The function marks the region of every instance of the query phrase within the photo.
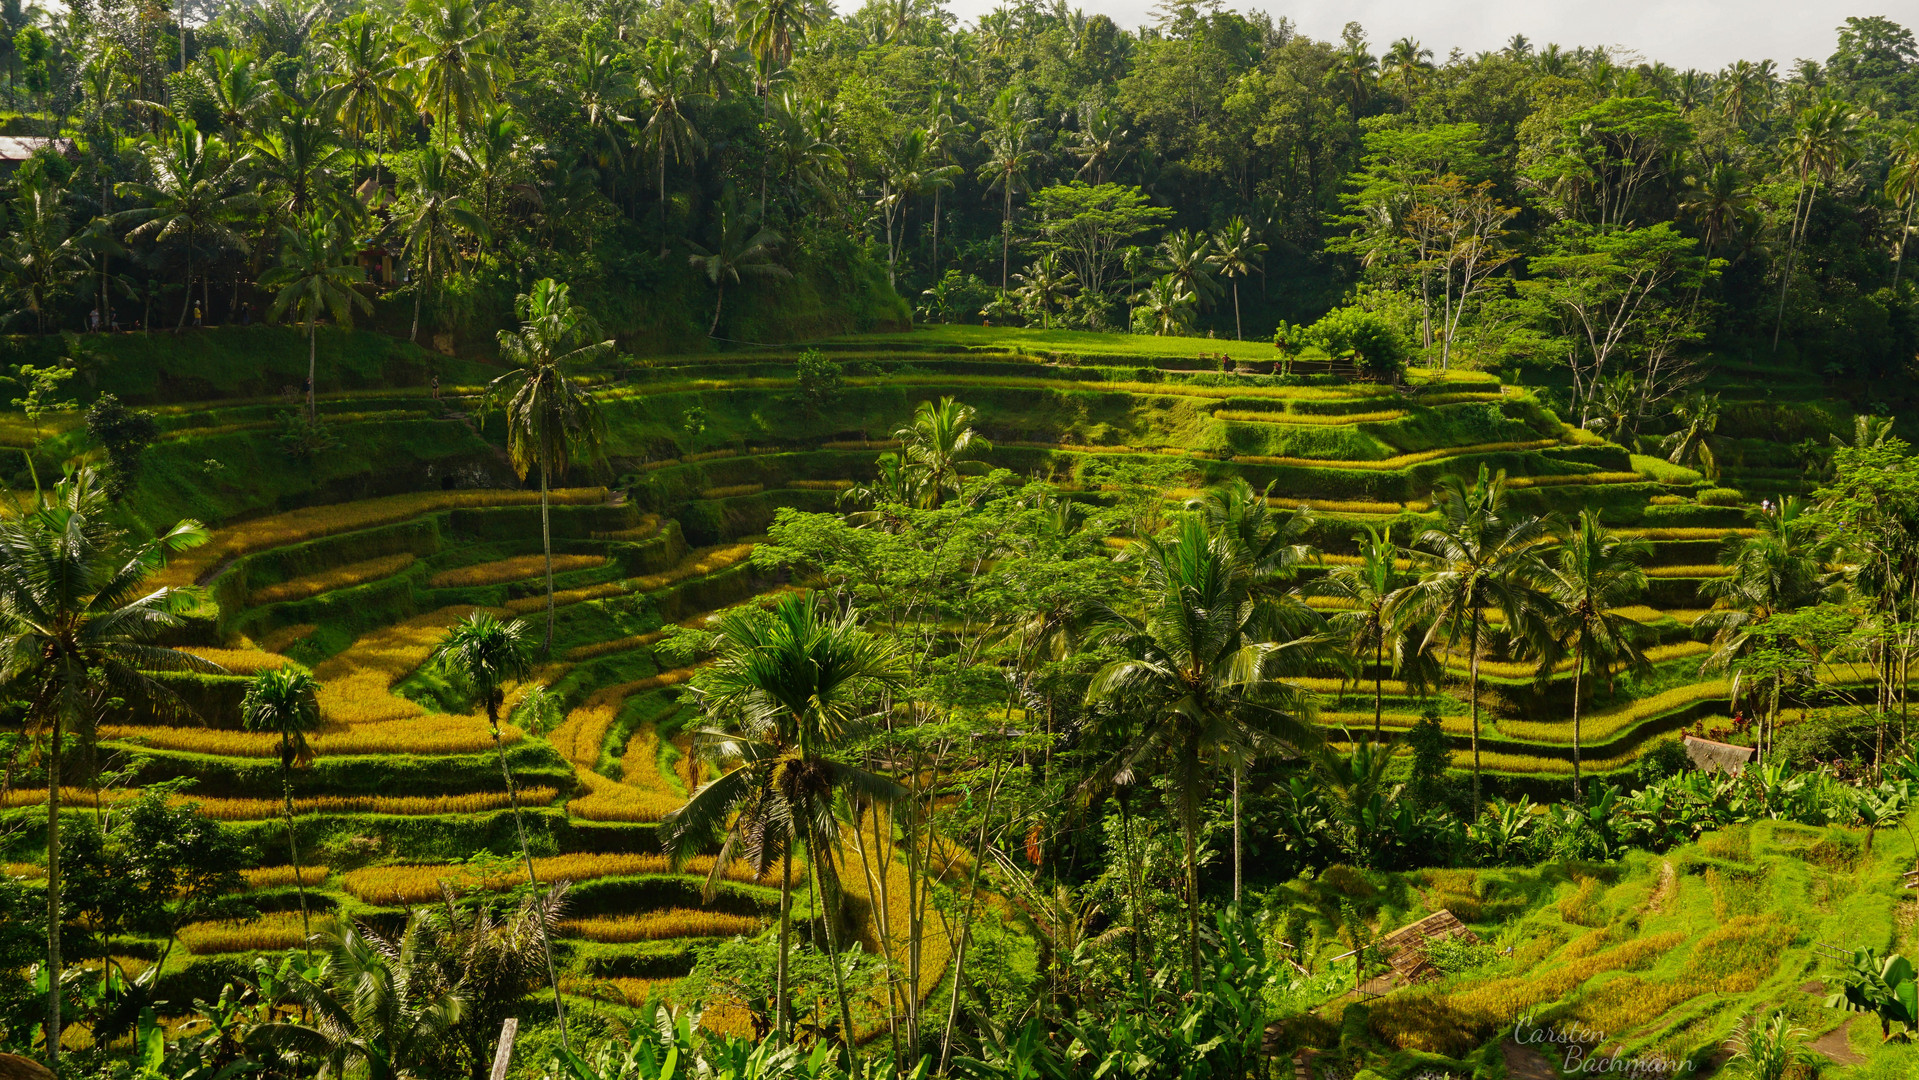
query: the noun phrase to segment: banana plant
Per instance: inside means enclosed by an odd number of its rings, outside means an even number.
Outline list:
[[[1913,964],[1901,954],[1881,955],[1877,949],[1867,947],[1851,951],[1847,970],[1841,977],[1841,989],[1825,998],[1825,1007],[1876,1015],[1881,1023],[1883,1040],[1889,1041],[1895,1038],[1910,1040],[1914,1031],[1919,1029],[1919,985]],[[1901,1025],[1899,1031],[1893,1031],[1893,1024]]]

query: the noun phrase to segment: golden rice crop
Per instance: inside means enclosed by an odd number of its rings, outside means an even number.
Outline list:
[[[598,917],[563,921],[558,928],[562,934],[604,943],[625,943],[682,938],[750,935],[758,932],[763,924],[760,918],[692,909],[668,909],[639,915]]]
[[[265,635],[260,641],[260,648],[269,653],[280,653],[293,644],[307,637],[319,628],[315,624],[300,623],[280,627]]]
[[[544,555],[533,554],[451,569],[435,574],[427,583],[434,588],[450,588],[484,586],[522,580],[546,573]],[[582,555],[554,555],[553,570],[555,574],[603,566],[607,561],[604,556]]]
[[[658,534],[661,526],[661,520],[657,515],[647,514],[641,516],[639,524],[625,529],[602,531],[594,531],[590,534],[593,539],[611,541],[639,541],[649,539]]]
[[[617,582],[607,582],[574,589],[556,591],[551,600],[556,607],[568,605],[625,594],[628,590],[626,586]],[[523,614],[544,610],[549,600],[543,592],[509,601],[504,606],[506,611],[513,614]]]
[[[1731,682],[1720,679],[1681,686],[1614,708],[1583,714],[1581,726],[1583,739],[1590,743],[1602,743],[1650,718],[1704,701],[1729,698],[1731,691]],[[1502,719],[1498,722],[1499,730],[1506,735],[1532,742],[1570,744],[1572,736],[1569,712],[1565,718],[1553,721]]]
[[[7,876],[30,879],[43,879],[47,873],[44,866],[36,863],[10,862],[4,866],[4,872]]]
[[[292,887],[295,883],[295,869],[291,865],[247,869],[240,871],[250,889],[261,889]],[[299,882],[308,887],[316,887],[324,883],[329,873],[326,866],[301,866],[298,873]]]
[[[191,953],[198,955],[239,952],[268,952],[297,947],[303,943],[302,915],[298,912],[274,912],[240,923],[192,923],[182,928],[178,936],[180,943]],[[315,933],[331,928],[332,919],[316,917],[311,921]]]
[[[565,655],[569,661],[581,661],[648,646],[660,640],[665,636],[663,631],[650,631],[650,632],[583,645],[570,649]]]
[[[192,583],[200,574],[230,558],[327,536],[392,524],[423,515],[457,508],[532,504],[539,501],[538,491],[491,489],[419,492],[337,504],[309,507],[243,522],[216,530],[210,542],[174,560],[156,579],[159,584],[179,585]],[[564,505],[600,503],[609,498],[606,488],[581,488],[550,491],[551,501]]]
[[[293,664],[287,658],[272,651],[258,648],[217,648],[197,646],[184,646],[179,650],[221,666],[227,673],[235,675],[251,675]]]
[[[1418,404],[1429,407],[1451,404],[1496,401],[1501,400],[1505,395],[1501,392],[1479,391],[1457,391],[1434,394],[1422,393],[1413,398]]]
[[[317,756],[341,756],[387,754],[443,755],[486,752],[494,747],[487,723],[479,717],[425,714],[410,719],[352,726],[335,725],[309,736],[309,742]],[[117,725],[102,725],[100,735],[106,739],[179,752],[234,757],[273,757],[279,754],[279,739],[276,735],[201,728]],[[519,742],[525,734],[513,724],[501,724],[501,741],[509,746]]]
[[[1689,501],[1686,497],[1667,494],[1661,494],[1650,497],[1649,503],[1653,505],[1676,505],[1685,503]]]
[[[345,650],[314,667],[314,674],[320,682],[319,699],[323,715],[336,723],[361,724],[405,719],[426,714],[424,709],[416,703],[389,693],[391,686],[420,666],[444,638],[446,630],[479,608],[457,605],[430,612],[360,636]]]
[[[756,494],[764,491],[764,485],[757,483],[743,484],[713,487],[704,489],[700,493],[700,499],[723,499]]]
[[[562,977],[561,988],[565,993],[633,1007],[643,1006],[651,997],[668,998],[679,980],[672,978],[651,979],[626,977],[596,978]],[[702,1017],[702,1027],[707,1026]]]
[[[1507,451],[1535,450],[1560,445],[1557,439],[1517,442],[1499,442],[1442,448],[1399,455],[1391,458],[1364,461],[1273,456],[1236,455],[1234,461],[1280,466],[1368,471],[1392,471],[1447,458]]]
[[[1647,660],[1654,663],[1691,656],[1710,651],[1710,646],[1701,642],[1688,641],[1652,647],[1644,651]],[[1535,676],[1538,669],[1536,663],[1499,661],[1482,658],[1479,665],[1481,674],[1510,678],[1526,678]],[[1438,653],[1448,669],[1455,672],[1465,672],[1469,669],[1468,658],[1463,655],[1453,654],[1442,650]],[[1556,662],[1553,667],[1555,675],[1571,675],[1576,664],[1574,659],[1568,658]]]
[[[717,449],[704,452],[684,455],[679,459],[685,463],[693,463],[735,457],[741,452],[736,449]]]
[[[1654,541],[1718,540],[1731,536],[1746,537],[1757,535],[1758,530],[1753,528],[1667,527],[1647,527],[1643,528],[1622,528],[1615,531],[1621,536],[1636,537]]]
[[[1714,578],[1723,576],[1728,572],[1728,568],[1715,564],[1696,564],[1690,565],[1650,566],[1644,568],[1645,575],[1650,578]]]
[[[459,795],[429,796],[323,796],[299,798],[294,801],[295,815],[372,813],[411,816],[429,816],[485,812],[503,809],[511,804],[506,792],[483,792]],[[214,798],[174,795],[167,800],[174,805],[196,804],[205,816],[220,820],[264,820],[283,814],[283,803],[280,799]],[[77,808],[119,804],[135,798],[140,793],[130,789],[107,789],[97,792],[63,787],[61,799]],[[46,789],[15,789],[6,793],[0,805],[6,807],[45,805]],[[531,787],[519,792],[522,806],[550,805],[559,793],[550,787]]]
[[[849,480],[794,480],[787,482],[786,486],[794,489],[838,491],[850,489],[854,484]]]
[[[634,578],[630,583],[635,592],[653,592],[689,578],[708,575],[741,563],[750,556],[756,545],[752,543],[737,543],[697,549],[670,570]]]
[[[1598,472],[1594,473],[1549,475],[1522,477],[1512,477],[1508,479],[1508,486],[1514,488],[1572,485],[1576,486],[1618,484],[1643,482],[1645,478],[1638,473],[1628,472]]]
[[[339,589],[346,589],[397,574],[413,565],[415,553],[405,551],[359,562],[353,562],[304,577],[298,577],[259,589],[248,589],[248,602],[255,604],[277,604],[286,600],[305,600]]]
[[[605,777],[584,766],[578,766],[575,771],[589,793],[568,803],[567,808],[570,815],[590,821],[627,822],[649,823],[658,821],[684,804],[684,798],[666,796],[656,791],[623,784]]]
[[[137,798],[138,792],[130,789],[112,788],[95,790],[62,785],[60,795],[63,806],[91,808],[98,806],[110,806]],[[47,800],[47,790],[34,788],[13,788],[0,795],[0,807],[9,808],[44,805]]]
[[[347,892],[368,903],[391,905],[429,903],[441,897],[440,882],[448,882],[459,890],[498,890],[516,887],[526,881],[525,867],[517,862],[485,876],[473,867],[455,864],[411,864],[365,867],[344,873],[341,884]],[[666,855],[578,853],[534,859],[534,872],[543,884],[585,881],[608,877],[677,874],[705,877],[712,872],[714,861],[710,856],[693,857],[676,869]],[[778,877],[759,879],[740,863],[734,863],[722,874],[723,879],[746,884],[771,885]],[[796,877],[803,873],[803,866],[796,860]]]
[[[1285,413],[1219,409],[1211,414],[1216,420],[1289,426],[1335,426],[1387,422],[1404,418],[1409,412],[1395,409],[1361,413],[1339,414]]]

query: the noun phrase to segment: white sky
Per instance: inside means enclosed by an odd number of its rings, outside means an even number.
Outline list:
[[[1312,38],[1336,41],[1346,21],[1361,22],[1377,54],[1396,38],[1413,35],[1442,61],[1454,45],[1469,52],[1500,47],[1513,33],[1523,33],[1538,46],[1555,41],[1563,47],[1605,45],[1633,51],[1681,69],[1715,70],[1737,59],[1775,59],[1783,72],[1802,56],[1823,62],[1833,51],[1837,28],[1848,15],[1881,15],[1919,32],[1919,0],[1225,0],[1229,8],[1264,11],[1288,19]],[[1149,22],[1153,0],[1067,0],[1088,14],[1103,13],[1127,29]],[[997,6],[997,0],[950,0],[950,11],[966,22]]]

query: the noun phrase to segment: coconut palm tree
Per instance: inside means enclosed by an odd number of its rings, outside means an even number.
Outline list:
[[[925,129],[912,129],[902,136],[884,156],[881,165],[882,194],[880,204],[887,230],[889,284],[895,284],[898,255],[906,240],[906,218],[914,200],[952,186],[955,178],[962,172],[959,166],[937,163]]]
[[[358,156],[337,140],[335,118],[318,110],[295,106],[281,114],[265,131],[252,137],[243,162],[274,188],[275,196],[267,206],[271,214],[294,220],[322,210],[332,215],[357,215],[363,207],[344,184]]]
[[[1141,305],[1139,310],[1145,312],[1156,336],[1178,333],[1190,326],[1194,301],[1192,295],[1184,290],[1175,276],[1168,272],[1153,280],[1143,292],[1133,298]]]
[[[1131,554],[1137,565],[1138,616],[1109,608],[1089,636],[1090,642],[1119,649],[1128,657],[1105,665],[1089,682],[1086,704],[1110,709],[1137,724],[1123,731],[1120,747],[1100,769],[1099,779],[1129,785],[1148,769],[1170,782],[1183,842],[1190,976],[1196,993],[1200,983],[1198,874],[1199,807],[1210,793],[1213,766],[1241,769],[1257,757],[1286,747],[1303,748],[1318,744],[1310,695],[1274,674],[1295,642],[1258,642],[1253,625],[1253,574],[1231,537],[1213,534],[1198,514],[1182,517],[1171,540],[1138,540]]]
[[[1257,239],[1251,227],[1242,217],[1231,217],[1212,238],[1213,252],[1211,259],[1219,274],[1231,280],[1235,317],[1235,338],[1243,341],[1243,325],[1241,319],[1238,282],[1241,277],[1249,275],[1263,263],[1263,256],[1269,247]]]
[[[274,321],[291,314],[296,321],[304,323],[309,340],[309,374],[307,382],[307,408],[309,424],[316,420],[317,326],[321,316],[330,316],[338,326],[351,326],[354,309],[372,313],[372,303],[355,288],[366,281],[365,269],[353,261],[332,220],[316,212],[304,220],[301,227],[282,226],[282,248],[278,265],[260,277],[260,285],[277,291],[267,316]]]
[[[1090,99],[1080,106],[1077,142],[1071,152],[1083,161],[1075,176],[1084,176],[1090,172],[1094,184],[1105,184],[1109,172],[1123,162],[1129,152],[1126,142],[1131,130],[1124,128],[1124,115],[1113,105]]]
[[[47,776],[46,887],[48,910],[46,971],[49,987],[62,986],[61,785],[66,778],[62,750],[68,738],[89,742],[103,704],[110,698],[138,700],[161,715],[187,712],[179,700],[146,673],[163,670],[220,670],[205,661],[152,642],[183,621],[171,611],[178,595],[172,587],[152,588],[150,581],[169,555],[204,543],[207,535],[197,522],[185,519],[155,538],[133,542],[110,521],[106,492],[92,468],[83,468],[60,482],[51,494],[24,513],[0,517],[0,684],[22,708],[28,722],[44,732]],[[61,1028],[61,993],[49,996],[45,1042],[50,1065],[57,1068]]]
[[[1720,400],[1718,395],[1693,392],[1673,406],[1673,415],[1683,426],[1662,438],[1660,448],[1671,464],[1694,467],[1707,479],[1717,479],[1719,471],[1713,445],[1720,416]]]
[[[1410,681],[1423,681],[1425,653],[1418,648],[1418,630],[1399,624],[1392,618],[1394,601],[1401,590],[1417,581],[1415,576],[1398,568],[1403,555],[1387,529],[1368,526],[1354,537],[1358,543],[1358,563],[1336,565],[1311,583],[1310,592],[1352,605],[1349,609],[1338,611],[1328,621],[1356,658],[1371,653],[1375,695],[1374,743],[1383,739],[1383,682],[1390,642],[1391,670]]]
[[[432,145],[421,148],[417,173],[406,203],[397,217],[406,258],[418,270],[418,280],[413,283],[415,301],[409,340],[416,342],[423,296],[446,271],[459,268],[462,261],[461,234],[483,241],[491,231],[465,195],[459,194],[450,156]]]
[[[309,764],[314,755],[306,736],[322,727],[323,721],[317,699],[318,683],[309,672],[289,665],[259,673],[251,680],[241,705],[242,723],[247,731],[277,735],[280,741],[280,772],[290,857],[302,914],[303,946],[310,948],[311,927],[295,832],[291,771]]]
[[[535,282],[530,292],[519,297],[520,330],[498,332],[501,356],[515,368],[488,384],[488,401],[502,404],[506,415],[508,455],[522,480],[534,469],[539,471],[547,601],[543,651],[550,652],[554,625],[553,575],[550,526],[549,487],[551,480],[563,479],[576,455],[597,461],[604,446],[605,423],[595,397],[583,383],[568,374],[568,368],[602,359],[613,352],[612,340],[594,340],[598,329],[588,313],[572,305],[569,288],[548,278]]]
[[[186,292],[175,333],[182,332],[192,305],[192,287],[196,254],[203,244],[218,250],[248,251],[248,246],[233,225],[258,201],[252,194],[238,191],[225,146],[220,139],[203,137],[191,121],[181,120],[147,151],[148,165],[154,178],[151,183],[130,181],[116,185],[116,194],[141,204],[116,216],[118,221],[132,225],[127,237],[161,243],[178,240],[184,252]]]
[[[980,165],[978,175],[986,183],[985,194],[1000,191],[1002,198],[1002,295],[1008,291],[1010,277],[1010,248],[1012,205],[1014,195],[1027,189],[1030,171],[1038,162],[1039,152],[1032,147],[1035,122],[1024,115],[1026,101],[1008,89],[1000,93],[995,103],[990,124],[981,141],[988,151],[987,160]]]
[[[1463,646],[1468,664],[1468,695],[1471,702],[1474,806],[1481,805],[1480,707],[1477,693],[1481,658],[1491,635],[1490,611],[1500,612],[1509,641],[1522,648],[1538,640],[1539,616],[1550,611],[1550,603],[1537,587],[1545,572],[1536,547],[1551,535],[1549,521],[1507,508],[1504,470],[1492,477],[1484,465],[1471,486],[1454,474],[1441,479],[1432,500],[1442,517],[1442,525],[1422,531],[1411,554],[1419,580],[1401,590],[1387,609],[1389,619],[1407,619],[1428,627],[1422,649],[1444,640],[1449,654],[1456,657]]]
[[[1013,276],[1021,284],[1013,293],[1028,307],[1039,312],[1043,328],[1050,327],[1050,315],[1053,308],[1065,302],[1069,291],[1077,279],[1075,274],[1061,265],[1057,252],[1048,252],[1033,262],[1025,273]]]
[[[1597,510],[1584,509],[1575,524],[1559,536],[1557,547],[1547,560],[1542,583],[1546,595],[1555,603],[1546,633],[1554,647],[1542,654],[1538,675],[1542,681],[1550,681],[1559,654],[1570,651],[1575,662],[1572,713],[1573,743],[1573,794],[1576,802],[1581,794],[1581,700],[1586,669],[1611,671],[1616,663],[1642,669],[1647,661],[1634,638],[1639,624],[1614,610],[1635,601],[1646,589],[1646,576],[1641,563],[1652,550],[1643,538],[1623,538],[1603,527]]]
[[[775,986],[775,1023],[781,1038],[791,1038],[789,963],[791,941],[792,859],[796,848],[804,848],[816,884],[823,870],[831,873],[840,825],[831,808],[838,797],[853,797],[870,804],[894,802],[905,791],[887,779],[830,757],[859,727],[874,691],[898,684],[900,667],[892,646],[862,629],[855,611],[837,615],[814,592],[783,595],[771,609],[735,608],[724,614],[715,628],[717,650],[714,662],[693,682],[706,715],[716,722],[698,735],[723,764],[723,772],[662,821],[662,841],[677,863],[720,843],[706,886],[709,895],[728,867],[742,861],[762,878],[779,867],[781,896]],[[832,964],[841,1011],[841,1035],[850,1047],[854,1032],[838,960]],[[828,948],[838,950],[833,917],[825,920]]]
[[[526,837],[517,789],[504,749],[500,726],[500,713],[508,684],[526,679],[532,673],[533,659],[524,624],[518,619],[504,624],[487,611],[478,611],[449,629],[429,660],[434,668],[459,680],[480,703],[486,714],[515,821],[517,837],[530,884],[537,891],[539,883]],[[567,1041],[566,1016],[545,926],[541,926],[541,936],[563,1044]]]
[[[661,248],[661,258],[668,255],[666,214],[667,192],[665,177],[666,162],[669,152],[677,163],[705,150],[705,141],[688,113],[689,106],[698,99],[697,80],[690,57],[684,49],[667,39],[657,39],[648,46],[643,64],[635,79],[635,89],[645,111],[645,125],[641,134],[643,144],[651,148],[657,159]]]
[[[0,272],[19,312],[32,316],[35,330],[46,333],[49,313],[91,273],[90,250],[104,250],[109,241],[97,231],[75,231],[62,205],[65,192],[44,182],[21,180],[13,205],[13,229],[0,244]]]
[[[1773,346],[1776,353],[1783,322],[1783,311],[1795,264],[1797,248],[1810,221],[1812,207],[1821,181],[1829,184],[1837,171],[1856,157],[1860,117],[1849,104],[1835,98],[1826,98],[1808,107],[1798,117],[1788,147],[1798,180],[1786,263],[1783,270]]]
[[[1210,306],[1212,299],[1222,291],[1214,275],[1210,249],[1210,239],[1206,234],[1182,229],[1170,233],[1158,244],[1155,267],[1177,282],[1180,292],[1203,308]]]
[[[1701,583],[1700,594],[1713,600],[1713,607],[1695,622],[1694,629],[1711,635],[1714,648],[1701,669],[1722,669],[1752,649],[1755,642],[1749,632],[1775,614],[1792,611],[1837,598],[1840,589],[1827,566],[1836,549],[1837,539],[1827,532],[1824,520],[1802,499],[1788,495],[1771,508],[1749,511],[1749,523],[1758,530],[1754,535],[1728,541],[1719,559],[1726,573]]]
[[[444,977],[430,960],[433,913],[415,910],[398,938],[389,940],[364,927],[349,924],[337,934],[323,933],[318,938],[329,954],[316,980],[291,970],[277,977],[289,1004],[298,1004],[311,1019],[302,1023],[290,1020],[260,1025],[252,1037],[264,1044],[322,1062],[322,1074],[330,1077],[359,1076],[369,1080],[407,1080],[466,1012],[464,992],[446,986]],[[267,964],[263,957],[256,962],[256,970]]]
[[[1911,230],[1914,207],[1919,203],[1919,124],[1907,123],[1895,128],[1888,150],[1890,166],[1886,182],[1886,192],[1895,207],[1903,206],[1904,214],[1894,258],[1895,268],[1893,287],[1897,291],[1903,268],[1903,256]]]
[[[918,489],[927,507],[937,509],[946,495],[960,493],[962,486],[962,476],[974,455],[992,451],[991,443],[972,426],[978,415],[972,407],[946,396],[937,403],[923,401],[917,406],[912,423],[893,433],[903,446],[904,471],[915,476]]]
[[[943,166],[952,165],[952,149],[955,142],[971,132],[973,126],[957,119],[954,113],[953,92],[949,87],[943,86],[933,94],[926,129],[926,143],[929,156],[936,165]],[[949,184],[934,187],[932,191],[934,202],[932,218],[931,249],[931,264],[933,276],[937,281],[941,274],[939,234],[941,222],[941,202],[944,189],[954,186]]]
[[[765,95],[776,72],[790,64],[795,50],[807,34],[820,20],[819,14],[807,0],[744,0],[735,11],[742,42],[758,60],[757,82],[761,96]]]
[[[388,134],[398,130],[404,117],[411,109],[411,103],[400,87],[404,70],[397,60],[392,40],[372,12],[359,12],[342,21],[342,35],[325,45],[329,85],[318,107],[336,118],[343,131],[363,148],[369,135],[378,140],[383,151]],[[376,155],[376,180],[380,157]]]
[[[497,53],[498,35],[485,26],[483,12],[470,0],[411,0],[406,9],[411,21],[405,51],[408,69],[413,72],[421,110],[433,116],[442,151],[451,150],[454,124],[464,124],[484,113],[494,100],[496,83],[508,75],[504,57]]]
[[[689,240],[689,264],[703,272],[716,289],[715,313],[709,330],[709,337],[717,334],[726,283],[741,284],[743,278],[776,279],[791,278],[791,272],[776,262],[776,248],[784,241],[778,232],[758,225],[758,215],[740,206],[730,189],[718,206],[716,238],[711,250]]]

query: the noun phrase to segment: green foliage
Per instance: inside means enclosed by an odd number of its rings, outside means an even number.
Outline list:
[[[842,368],[815,348],[801,353],[795,364],[796,395],[808,415],[819,415],[837,401],[843,389],[844,381]]]
[[[1335,358],[1349,360],[1370,377],[1383,380],[1395,379],[1405,367],[1409,350],[1405,340],[1388,320],[1376,313],[1356,307],[1342,307],[1331,312],[1300,332],[1304,340]]]
[[[86,411],[86,424],[89,435],[105,449],[107,456],[106,482],[109,493],[116,499],[123,497],[137,482],[141,455],[159,435],[159,425],[151,413],[128,408],[112,393],[102,393]]]

